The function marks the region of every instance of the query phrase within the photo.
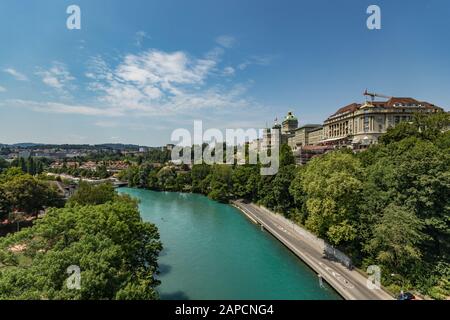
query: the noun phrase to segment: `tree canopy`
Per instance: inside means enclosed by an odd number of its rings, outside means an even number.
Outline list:
[[[37,220],[34,225],[19,232],[0,239],[0,299],[158,299],[158,294],[155,288],[160,282],[154,278],[157,272],[157,257],[162,247],[157,229],[153,224],[142,221],[135,201],[128,197],[116,196],[114,200],[95,205],[83,205],[77,204],[59,209],[52,209],[41,219]],[[80,271],[80,290],[67,287],[68,270],[69,266],[78,266]]]

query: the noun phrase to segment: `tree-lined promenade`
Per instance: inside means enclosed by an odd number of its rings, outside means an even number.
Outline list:
[[[382,269],[382,284],[395,293],[405,290],[413,290],[437,299],[444,299],[450,296],[450,199],[450,131],[446,131],[450,125],[449,116],[446,112],[428,116],[417,115],[411,123],[402,123],[391,129],[380,139],[380,143],[356,154],[348,149],[337,150],[315,158],[303,167],[295,166],[293,154],[287,145],[281,145],[279,172],[273,176],[260,176],[259,165],[194,165],[190,171],[187,166],[167,166],[160,168],[144,162],[120,173],[120,179],[128,181],[131,186],[156,190],[191,192],[204,194],[217,201],[227,202],[231,199],[242,199],[261,204],[303,226],[351,256],[356,266],[364,269],[370,265],[379,265]]]

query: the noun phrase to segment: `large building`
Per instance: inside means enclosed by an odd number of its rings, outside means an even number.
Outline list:
[[[356,150],[367,148],[369,145],[377,143],[379,137],[386,132],[388,128],[393,127],[402,121],[410,121],[415,113],[431,113],[442,112],[443,109],[430,103],[410,98],[391,97],[384,101],[367,101],[363,104],[353,103],[339,109],[324,121],[323,125],[317,124],[307,124],[298,128],[298,119],[289,111],[281,125],[276,122],[271,129],[266,128],[262,139],[256,142],[264,148],[270,147],[271,136],[277,132],[276,140],[281,143],[287,143],[292,149],[299,165],[305,163],[312,157],[338,147],[349,147]],[[365,93],[373,98],[378,95]]]
[[[388,128],[393,127],[399,123],[405,121],[410,121],[415,113],[419,112],[424,113],[432,113],[444,111],[442,109],[430,103],[416,100],[412,98],[403,98],[393,97],[386,101],[367,101],[363,104],[353,103],[342,108],[325,120],[323,128],[323,139],[321,143],[326,144],[351,146],[356,149],[366,147],[377,142],[379,137],[386,132]]]
[[[311,138],[311,133],[314,132],[313,134],[314,136],[312,140],[317,143],[321,140],[322,134],[321,135],[322,129],[322,125],[318,124],[308,124],[294,130],[292,135],[288,139],[288,143],[292,150],[296,150],[307,145],[314,144],[310,142]],[[318,135],[321,139],[316,139]]]

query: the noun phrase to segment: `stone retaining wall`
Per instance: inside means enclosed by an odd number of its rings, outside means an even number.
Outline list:
[[[313,245],[323,251],[326,256],[330,259],[333,259],[339,262],[348,268],[352,267],[352,263],[351,259],[347,255],[331,245],[324,240],[318,237],[309,231],[299,225],[294,223],[280,214],[277,214],[266,208],[262,206],[257,206],[262,210],[271,215],[282,223],[290,225],[295,232],[301,237],[307,240],[309,244]]]

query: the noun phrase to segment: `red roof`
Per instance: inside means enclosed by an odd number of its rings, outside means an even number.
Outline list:
[[[419,101],[415,99],[408,97],[393,97],[386,101],[375,101],[371,103],[376,107],[387,108],[399,107],[400,104],[402,106],[400,107],[413,105],[417,106],[421,105],[421,107],[428,109],[436,109],[434,108],[442,109],[432,104],[424,101]],[[337,112],[330,116],[331,117],[349,112],[354,112],[358,110],[363,104],[353,103],[341,108]]]
[[[341,108],[335,113],[332,116],[348,112],[354,112],[360,108],[361,106],[362,105],[357,103],[353,103]]]

